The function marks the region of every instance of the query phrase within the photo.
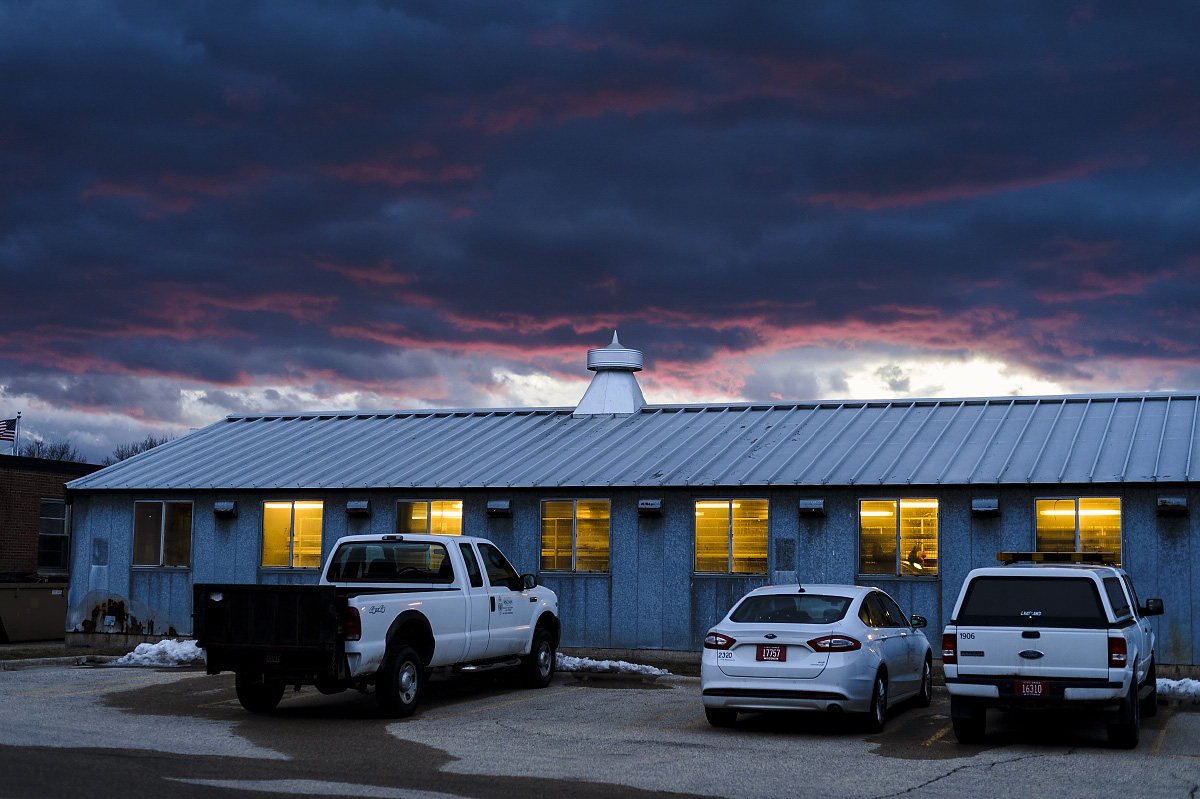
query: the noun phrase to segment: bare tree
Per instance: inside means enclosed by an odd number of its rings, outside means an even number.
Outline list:
[[[105,466],[109,466],[149,450],[173,440],[172,436],[165,435],[160,438],[149,434],[143,441],[120,445],[101,462]]]
[[[85,463],[87,459],[66,439],[51,442],[36,440],[21,444],[18,452],[20,456],[50,460]]]

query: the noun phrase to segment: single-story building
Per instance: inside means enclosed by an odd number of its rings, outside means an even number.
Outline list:
[[[65,487],[66,482],[92,473],[99,469],[97,465],[12,455],[0,455],[0,643],[61,639],[63,635],[62,620],[66,611],[70,520]]]
[[[888,590],[907,611],[927,616],[934,645],[969,569],[994,563],[997,551],[1104,551],[1117,553],[1142,595],[1163,597],[1167,613],[1158,619],[1160,664],[1200,664],[1193,626],[1200,613],[1196,496],[1200,449],[1196,444],[1200,395],[1174,394],[656,405],[645,403],[635,377],[642,355],[614,343],[587,353],[595,377],[577,408],[238,414],[69,484],[75,522],[67,630],[76,644],[117,636],[186,635],[191,629],[191,587],[194,582],[315,583],[322,560],[343,535],[431,530],[484,536],[497,542],[520,571],[533,572],[560,596],[564,647],[698,651],[704,632],[745,592],[762,584],[798,581],[871,584]]]

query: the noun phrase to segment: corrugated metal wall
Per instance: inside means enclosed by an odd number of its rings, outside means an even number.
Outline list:
[[[1194,621],[1200,613],[1200,523],[1196,510],[1200,492],[1186,484],[1053,486],[1003,485],[964,487],[854,487],[742,489],[521,489],[477,491],[177,492],[162,494],[87,492],[75,496],[69,631],[190,633],[191,582],[289,583],[317,581],[317,570],[260,570],[261,502],[270,499],[320,499],[325,502],[323,547],[326,555],[342,535],[393,532],[397,499],[464,499],[464,532],[493,539],[523,572],[538,572],[540,541],[540,500],[558,498],[610,498],[612,505],[610,574],[543,574],[541,580],[560,595],[564,645],[577,647],[696,650],[704,633],[745,591],[769,581],[868,582],[891,593],[906,611],[929,618],[927,634],[935,648],[967,571],[994,563],[997,551],[1033,549],[1034,499],[1051,496],[1121,496],[1125,561],[1143,602],[1152,595],[1164,598],[1167,614],[1154,620],[1160,634],[1160,663],[1200,664]],[[939,578],[857,578],[859,499],[935,496],[939,501]],[[694,500],[740,496],[770,498],[768,577],[694,574]],[[193,565],[190,570],[131,568],[133,503],[137,499],[193,501]],[[1163,496],[1186,496],[1193,513],[1179,517],[1159,516],[1156,499]],[[973,517],[971,499],[996,496],[1000,503],[1000,517]],[[488,499],[511,499],[513,518],[487,518],[485,508]],[[801,516],[796,509],[800,498],[824,498],[826,516]],[[638,498],[662,498],[662,518],[637,516]],[[373,514],[368,518],[346,516],[345,502],[370,498]],[[219,500],[237,500],[239,514],[233,519],[214,518],[213,503]]]

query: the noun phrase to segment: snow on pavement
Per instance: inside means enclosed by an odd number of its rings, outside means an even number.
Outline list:
[[[558,671],[569,672],[620,673],[627,674],[660,675],[671,674],[668,670],[645,665],[630,663],[625,661],[599,660],[569,656],[558,653],[556,657],[556,667]]]
[[[137,645],[134,651],[114,661],[111,665],[126,665],[163,667],[189,665],[198,661],[204,662],[205,656],[204,650],[198,647],[195,640],[164,640],[154,644],[145,643]]]

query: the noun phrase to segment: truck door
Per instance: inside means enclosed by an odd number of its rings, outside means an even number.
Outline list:
[[[489,608],[490,602],[488,590],[484,584],[484,578],[472,545],[463,541],[459,546],[467,571],[469,584],[466,591],[467,603],[467,644],[463,659],[468,661],[484,658],[489,638],[490,612]]]
[[[518,653],[530,639],[528,600],[525,592],[520,589],[520,577],[497,547],[487,542],[479,542],[478,547],[484,569],[489,602],[489,637],[486,653],[487,658]]]

